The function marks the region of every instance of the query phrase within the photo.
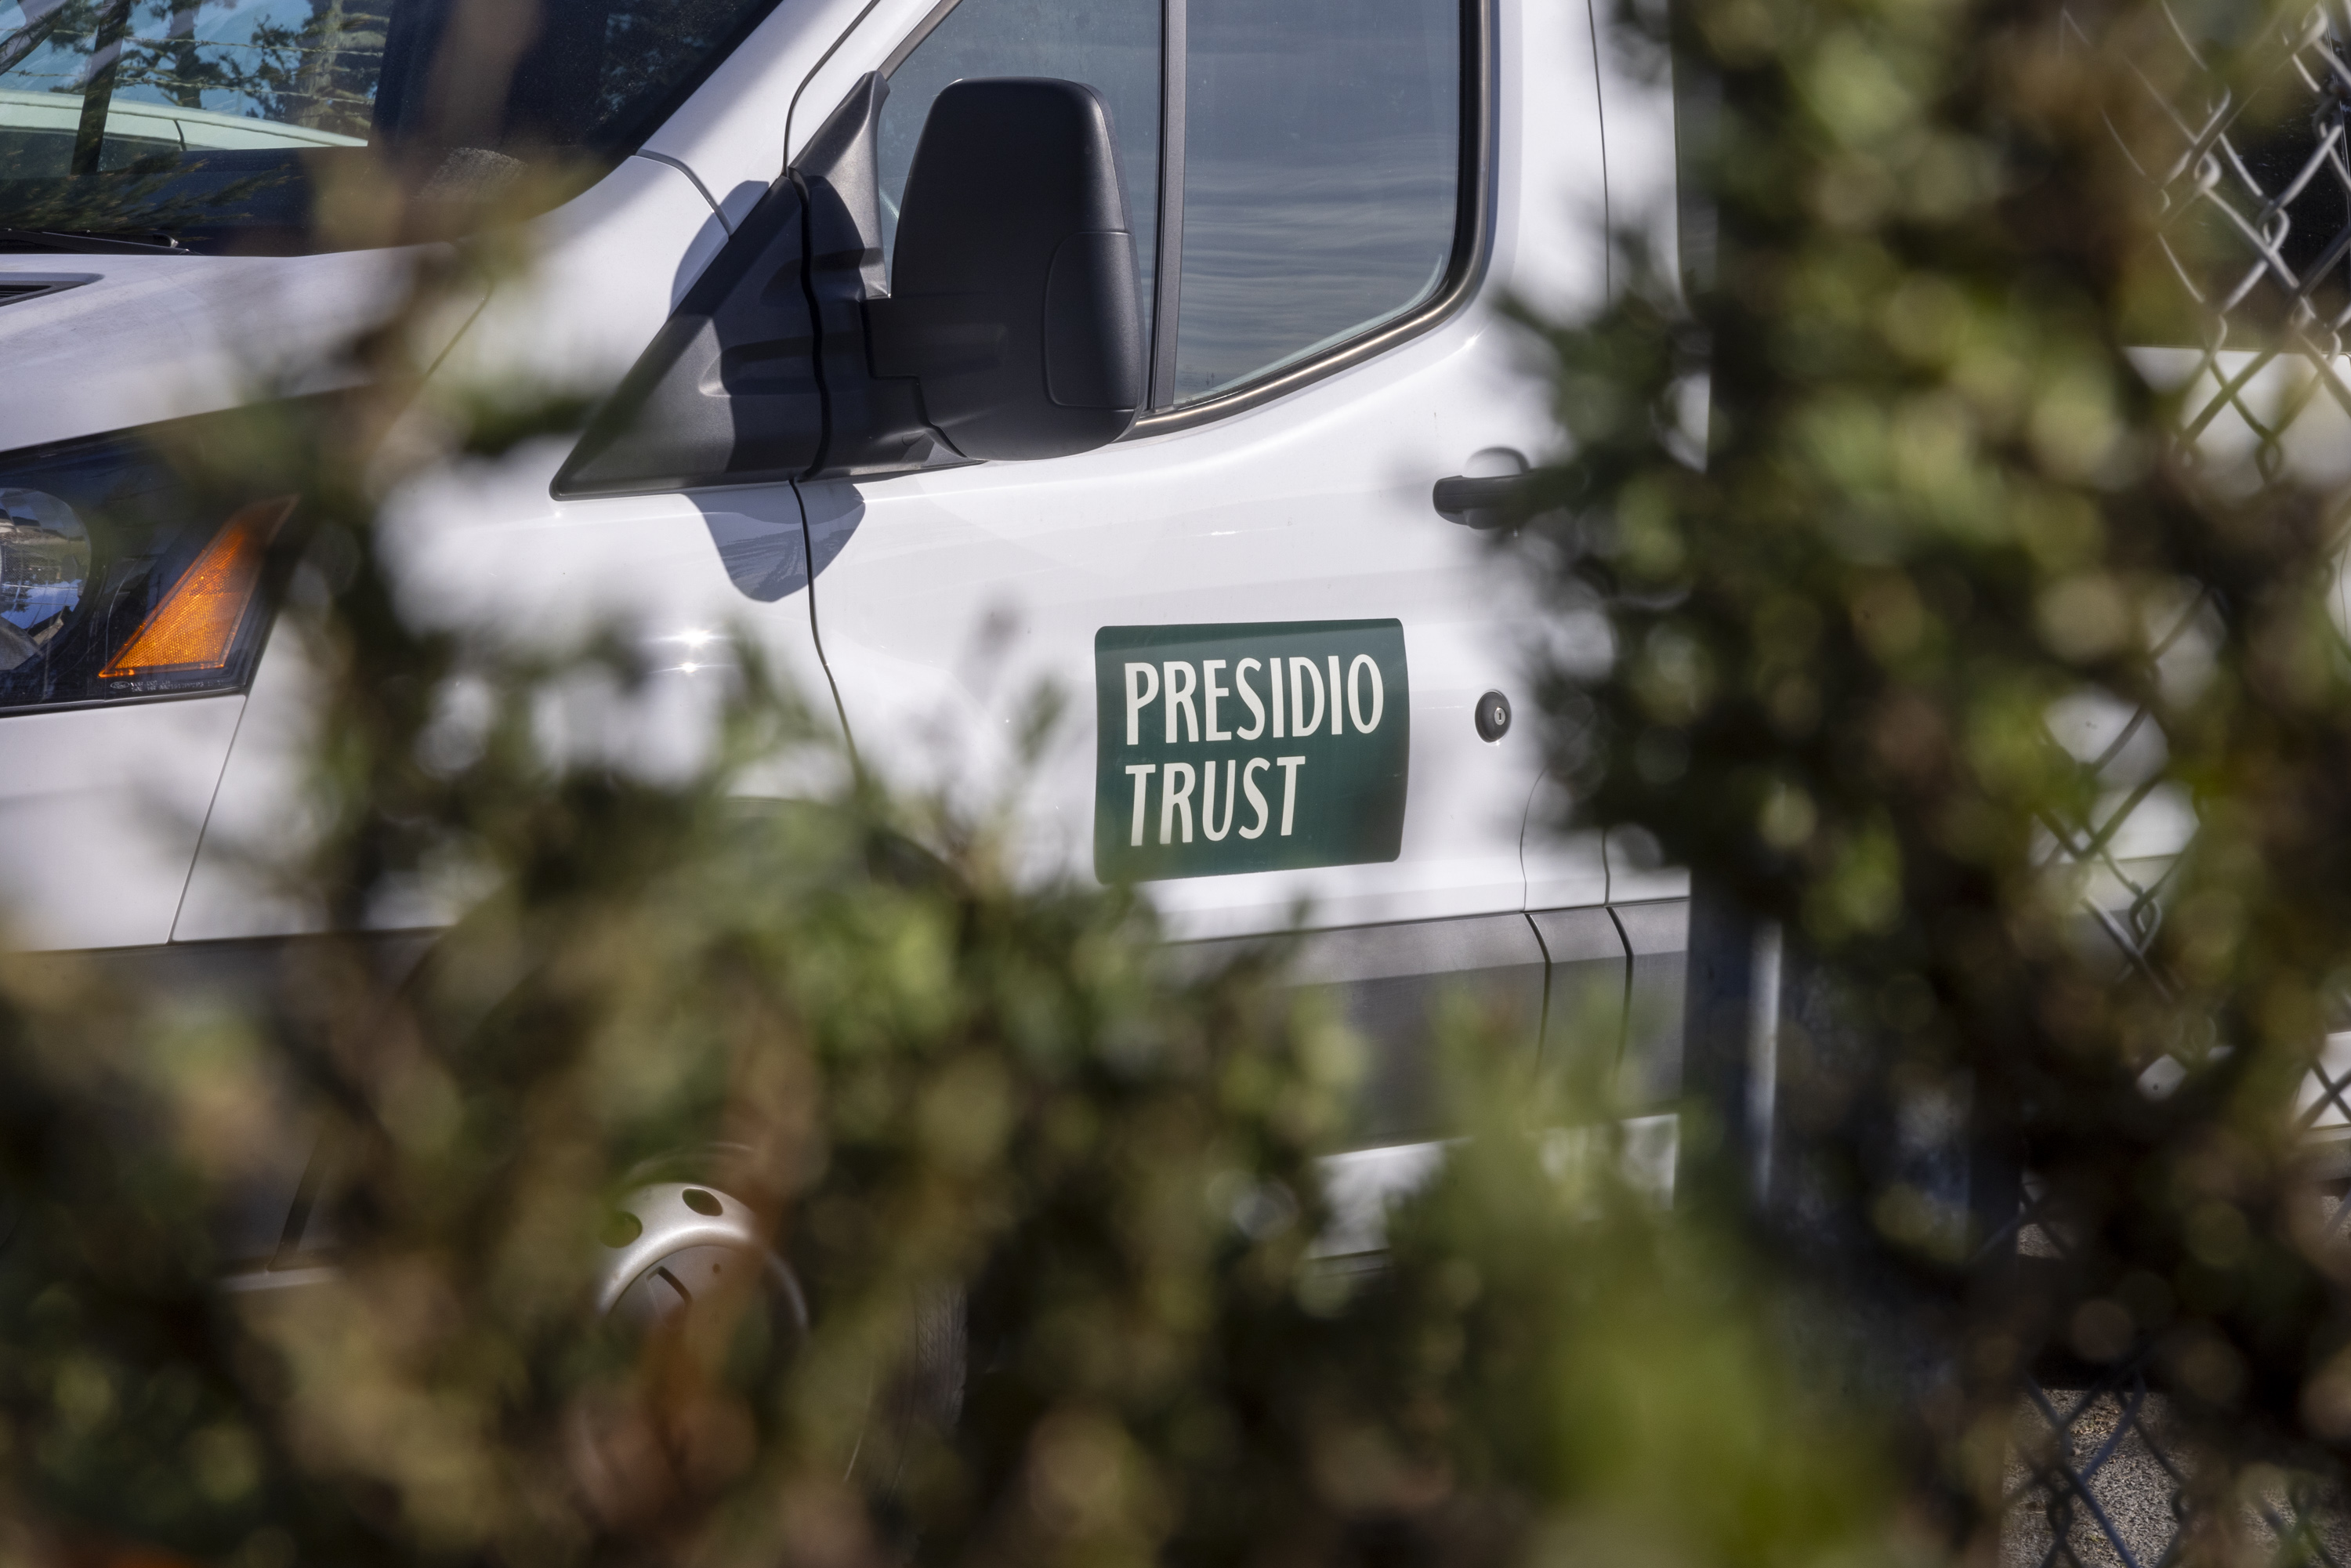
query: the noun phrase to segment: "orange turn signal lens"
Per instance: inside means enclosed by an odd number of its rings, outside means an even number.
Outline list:
[[[298,502],[295,497],[284,497],[250,505],[235,513],[148,616],[128,643],[100,672],[101,678],[221,669],[226,667],[246,611],[258,591],[268,548]]]

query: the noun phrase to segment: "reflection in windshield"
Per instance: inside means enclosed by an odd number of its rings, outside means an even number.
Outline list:
[[[381,0],[249,0],[233,5],[202,0],[20,0],[18,26],[0,16],[0,168],[8,177],[53,177],[120,169],[161,151],[365,144],[383,59],[388,5]]]
[[[0,229],[68,231],[265,249],[304,248],[313,160],[368,145],[576,152],[605,160],[626,154],[776,0],[548,0],[536,9],[516,0],[0,0]]]

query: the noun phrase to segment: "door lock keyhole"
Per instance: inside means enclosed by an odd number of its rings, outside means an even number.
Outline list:
[[[1475,721],[1478,733],[1482,739],[1489,743],[1498,741],[1507,734],[1511,723],[1511,706],[1506,695],[1499,691],[1489,691],[1478,699],[1475,710]]]

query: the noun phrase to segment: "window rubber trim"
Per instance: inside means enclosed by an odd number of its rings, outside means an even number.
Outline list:
[[[1423,302],[1323,352],[1212,397],[1180,406],[1146,408],[1121,441],[1133,441],[1185,430],[1264,405],[1325,377],[1373,359],[1451,318],[1476,294],[1489,265],[1494,225],[1497,72],[1495,0],[1463,0],[1460,154],[1454,247],[1439,287]],[[1162,359],[1171,377],[1180,306],[1177,268],[1166,266],[1163,237],[1163,264],[1156,280],[1152,398],[1160,392]],[[1162,235],[1168,234],[1167,207],[1181,204],[1182,151],[1180,141],[1172,154],[1163,133]],[[1175,117],[1181,119],[1181,66],[1171,61],[1164,76],[1163,106],[1173,100]],[[1169,43],[1181,38],[1183,0],[1164,0]]]
[[[1163,396],[1172,407],[1176,321],[1180,312],[1180,262],[1184,227],[1183,189],[1186,133],[1188,28],[1187,0],[1163,0],[1162,95],[1150,348],[1143,418],[1162,406]]]

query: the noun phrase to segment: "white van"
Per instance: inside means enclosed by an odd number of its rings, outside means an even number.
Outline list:
[[[1606,288],[1605,217],[1671,216],[1668,91],[1616,65],[1602,5],[1518,0],[543,0],[534,37],[494,37],[512,8],[442,0],[0,0],[0,900],[17,946],[108,951],[191,985],[239,971],[318,921],[253,880],[250,858],[282,831],[303,672],[239,565],[260,523],[174,506],[172,476],[145,455],[141,427],[217,415],[368,321],[397,285],[398,256],[325,246],[315,207],[338,158],[413,133],[433,104],[462,101],[474,133],[445,167],[477,183],[551,145],[607,170],[585,193],[535,218],[536,271],[449,325],[444,367],[614,392],[582,434],[439,477],[396,502],[384,526],[416,604],[452,620],[559,632],[614,614],[667,651],[677,720],[645,745],[691,746],[699,650],[739,624],[836,711],[862,756],[896,779],[988,793],[1005,784],[1026,702],[1042,682],[1079,698],[1029,798],[1039,853],[1081,874],[1142,881],[1177,936],[1208,942],[1312,925],[1304,963],[1376,1041],[1410,1039],[1437,984],[1467,972],[1522,1003],[1527,1050],[1541,1050],[1545,997],[1567,968],[1678,995],[1681,888],[1672,874],[1527,831],[1541,774],[1520,668],[1534,606],[1485,548],[1495,489],[1555,439],[1501,302],[1564,308]],[[1402,1057],[1383,1063],[1364,1136],[1394,1144],[1427,1131],[1424,1080]],[[470,60],[520,50],[503,102],[464,99]],[[381,915],[387,929],[431,926],[423,902]]]

